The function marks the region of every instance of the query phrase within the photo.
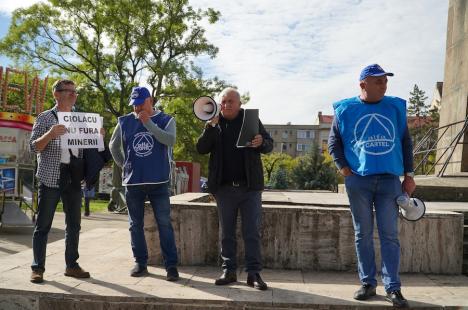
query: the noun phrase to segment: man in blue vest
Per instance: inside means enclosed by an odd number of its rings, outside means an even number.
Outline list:
[[[134,277],[138,277],[148,274],[147,265],[148,255],[146,242],[144,234],[144,203],[147,197],[151,204],[158,226],[161,250],[163,255],[168,281],[177,281],[179,277],[177,266],[178,259],[173,229],[170,216],[170,204],[169,197],[170,151],[175,142],[176,136],[176,129],[175,120],[170,116],[153,108],[153,99],[146,87],[134,87],[131,94],[130,104],[135,111],[119,118],[110,142],[110,149],[115,162],[123,169],[122,183],[126,189],[125,193],[129,217],[131,237],[131,244],[134,258],[136,263],[130,274]]]
[[[400,98],[385,96],[387,88],[387,76],[393,76],[393,73],[385,72],[377,63],[363,68],[360,77],[360,86],[361,92],[359,96],[339,101],[333,104],[335,115],[328,143],[329,150],[339,171],[345,178],[345,185],[349,199],[355,233],[355,244],[358,261],[358,272],[362,287],[353,295],[356,300],[365,300],[375,295],[377,285],[373,238],[374,208],[380,238],[382,262],[381,266],[382,280],[386,293],[386,299],[396,307],[408,307],[408,303],[401,293],[399,274],[400,246],[398,236],[398,224],[399,210],[395,199],[404,192],[411,195],[415,189],[411,138],[408,130],[406,118],[406,101]],[[404,180],[401,184],[399,177],[404,175]]]

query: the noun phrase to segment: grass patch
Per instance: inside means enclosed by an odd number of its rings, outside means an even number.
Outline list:
[[[108,212],[107,208],[108,204],[108,201],[106,200],[91,200],[90,203],[90,213],[101,213]],[[56,211],[61,212],[63,212],[63,207],[62,202],[60,202],[58,203]],[[84,199],[82,199],[82,207],[84,213]]]

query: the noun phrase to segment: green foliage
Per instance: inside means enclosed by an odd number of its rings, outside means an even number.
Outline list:
[[[261,155],[264,172],[265,183],[271,183],[271,178],[275,171],[281,167],[285,168],[289,170],[292,169],[294,159],[289,155],[285,153],[271,152],[273,153],[263,154]]]
[[[210,23],[215,23],[219,17],[219,12],[209,8],[205,10],[194,10],[186,0],[49,0],[13,12],[11,25],[7,34],[0,43],[0,51],[21,64],[30,64],[37,69],[70,76],[80,76],[84,79],[82,85],[85,89],[100,93],[99,101],[89,98],[95,104],[99,104],[115,116],[125,115],[129,95],[132,87],[144,81],[153,87],[153,97],[160,98],[166,96],[166,86],[177,85],[181,78],[188,76],[194,70],[189,58],[204,54],[214,58],[218,50],[206,40],[204,30],[201,25],[206,20]]]
[[[411,97],[409,99],[409,104],[407,109],[409,115],[420,117],[424,117],[428,116],[428,107],[425,103],[426,99],[427,101],[427,96],[425,96],[425,92],[422,90],[415,84],[412,92],[410,92]]]
[[[280,166],[275,170],[274,171],[272,175],[271,174],[270,184],[273,189],[287,189],[288,187],[288,174],[285,167],[284,166]]]
[[[336,168],[332,167],[330,162],[325,162],[325,158],[320,151],[317,145],[315,143],[306,155],[299,157],[297,166],[292,170],[291,177],[292,181],[298,189],[303,189],[310,190],[314,189],[331,190],[335,190],[337,186]]]

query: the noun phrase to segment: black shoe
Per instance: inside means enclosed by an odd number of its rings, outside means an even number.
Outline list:
[[[224,271],[222,275],[217,279],[215,281],[215,285],[225,285],[230,283],[237,282],[237,276],[235,271]]]
[[[179,279],[179,275],[178,271],[176,267],[170,267],[169,269],[168,267],[166,278],[167,281],[178,281]]]
[[[249,273],[247,277],[247,285],[251,287],[254,287],[259,290],[267,290],[268,288],[267,284],[263,281],[259,273]]]
[[[366,300],[370,298],[371,297],[376,295],[376,288],[372,286],[369,284],[363,284],[360,289],[356,291],[354,295],[354,299],[359,300]]]
[[[395,290],[397,291],[387,292],[386,296],[386,300],[392,303],[394,307],[399,308],[407,308],[409,307],[408,302],[403,296],[400,290]]]
[[[143,265],[136,264],[132,270],[131,269],[130,275],[133,277],[140,277],[148,274],[148,271],[146,266],[141,266]]]

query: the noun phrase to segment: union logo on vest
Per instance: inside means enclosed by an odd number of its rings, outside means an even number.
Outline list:
[[[133,143],[132,145],[136,155],[140,157],[145,157],[151,154],[154,146],[154,142],[152,137],[150,133],[146,132],[139,132],[134,136]]]
[[[390,119],[380,114],[366,114],[358,120],[355,126],[354,133],[354,137],[357,143],[355,144],[364,152],[373,155],[383,155],[391,152],[395,145],[395,129],[394,125]]]

